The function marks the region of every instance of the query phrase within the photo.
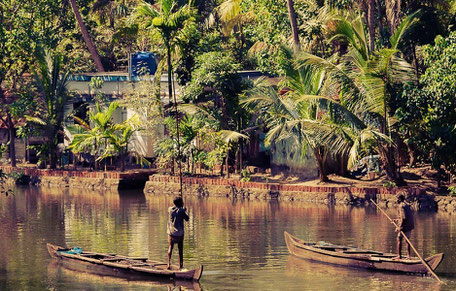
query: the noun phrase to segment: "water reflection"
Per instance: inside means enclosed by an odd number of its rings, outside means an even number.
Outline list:
[[[299,276],[303,281],[312,282],[312,288],[308,289],[319,290],[323,289],[329,284],[336,286],[340,286],[345,290],[383,290],[387,289],[394,290],[413,290],[418,286],[424,287],[424,290],[441,290],[443,285],[436,283],[432,278],[417,276],[410,276],[399,274],[384,272],[372,272],[367,270],[343,267],[303,260],[293,256],[289,256],[286,265],[287,276],[291,279]]]
[[[89,285],[103,285],[106,290],[113,288],[151,290],[156,290],[157,287],[164,288],[168,290],[189,290],[200,291],[201,287],[198,282],[163,279],[148,279],[130,280],[127,278],[108,276],[104,276],[75,270],[72,270],[66,266],[62,266],[57,260],[52,260],[48,265],[47,269],[48,273],[48,280],[53,283],[52,287],[55,288],[62,282],[66,283],[63,285],[70,285],[77,286],[81,283]]]
[[[433,290],[437,288],[432,278],[375,273],[293,260],[288,254],[283,235],[284,230],[300,238],[311,241],[324,241],[386,252],[395,252],[395,236],[394,229],[385,217],[374,208],[363,208],[297,203],[231,200],[223,198],[203,198],[183,197],[191,217],[185,228],[184,265],[189,268],[202,264],[206,267],[201,282],[202,290],[275,290],[279,289],[296,290],[331,290],[338,288],[364,290],[400,290],[412,287]],[[45,247],[47,241],[58,245],[77,246],[89,250],[147,257],[162,261],[167,261],[167,236],[166,231],[167,209],[172,203],[172,197],[145,195],[136,191],[101,192],[67,189],[50,189],[22,188],[13,196],[0,196],[0,290],[46,289],[60,290],[77,289],[143,289],[132,282],[121,282],[66,273],[59,269],[53,271],[43,267],[52,261]],[[441,252],[445,253],[445,258],[437,272],[448,285],[440,287],[444,290],[456,290],[456,273],[454,266],[456,259],[456,217],[437,213],[421,213],[416,216],[416,228],[412,233],[411,240],[424,256]],[[152,289],[165,290],[172,286],[156,286]],[[387,212],[392,216],[397,215],[393,209]]]

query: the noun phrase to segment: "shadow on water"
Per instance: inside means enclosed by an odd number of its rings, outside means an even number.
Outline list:
[[[165,290],[193,290],[198,291],[202,290],[201,285],[197,282],[181,280],[162,279],[158,278],[152,278],[145,276],[132,280],[128,278],[101,275],[93,273],[88,270],[84,272],[80,270],[74,270],[66,266],[61,265],[57,260],[52,260],[48,265],[47,269],[49,281],[58,282],[66,282],[68,289],[71,289],[71,285],[78,286],[85,285],[88,287],[90,286],[96,290],[102,289],[106,288],[108,290],[112,288],[109,286],[116,286],[116,288],[123,286],[140,290],[145,290],[149,289],[154,290],[158,288]]]
[[[134,190],[119,190],[118,193],[121,204],[133,204],[131,203],[138,204],[144,204],[146,203],[146,199],[145,195],[142,191]]]

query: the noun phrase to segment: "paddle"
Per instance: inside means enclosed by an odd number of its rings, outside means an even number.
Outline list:
[[[445,283],[439,279],[439,278],[432,269],[427,262],[423,259],[414,246],[404,233],[405,232],[400,231],[401,233],[404,237],[415,253],[421,261],[426,267],[429,271],[440,283]],[[385,215],[396,228],[397,229],[399,229],[399,226],[395,223],[393,219],[390,218],[386,212],[382,209],[371,199],[369,200]]]

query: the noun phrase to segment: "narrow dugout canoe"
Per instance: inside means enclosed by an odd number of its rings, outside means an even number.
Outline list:
[[[181,270],[176,266],[171,266],[171,270],[167,270],[167,264],[161,262],[148,260],[147,258],[128,257],[114,254],[108,254],[92,252],[71,253],[72,249],[62,247],[47,243],[47,249],[51,256],[57,259],[63,264],[69,267],[78,267],[79,270],[104,275],[126,277],[133,279],[135,278],[142,279],[146,277],[161,278],[169,278],[179,280],[189,280],[198,281],[202,275],[203,267],[202,265],[198,268],[190,270]]]
[[[378,252],[369,250],[364,250],[351,247],[328,244],[329,243],[320,243],[306,242],[295,237],[284,231],[286,244],[290,253],[295,256],[303,259],[343,266],[368,269],[386,271],[400,272],[418,274],[428,274],[428,270],[418,258],[406,259],[392,259],[396,256],[395,254]],[[433,271],[438,267],[444,256],[443,252],[425,259]]]

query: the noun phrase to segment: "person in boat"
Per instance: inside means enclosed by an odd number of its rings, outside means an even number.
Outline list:
[[[414,228],[414,217],[410,205],[405,202],[405,195],[401,193],[397,197],[397,201],[399,209],[399,215],[397,221],[398,228],[395,230],[398,232],[397,241],[397,246],[398,256],[397,258],[401,259],[402,257],[401,253],[402,249],[402,245],[403,235],[404,233],[410,239],[411,232]],[[410,245],[406,239],[407,247],[407,258],[410,259],[411,257],[410,249]]]
[[[173,200],[174,206],[168,208],[169,219],[167,229],[169,245],[168,254],[168,269],[172,268],[171,267],[171,258],[174,244],[178,244],[179,258],[179,268],[182,269],[183,267],[183,251],[184,229],[184,220],[188,221],[189,217],[186,212],[186,208],[182,207],[184,206],[183,201],[181,197],[177,197]]]

